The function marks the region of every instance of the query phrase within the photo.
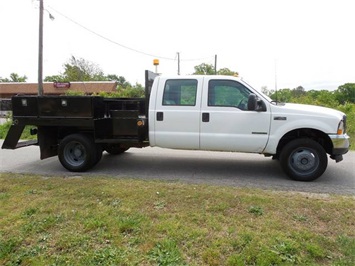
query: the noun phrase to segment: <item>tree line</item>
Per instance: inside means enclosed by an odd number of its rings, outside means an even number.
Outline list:
[[[269,90],[265,87],[261,88],[261,91],[269,96],[272,100],[280,102],[288,102],[323,106],[337,109],[347,114],[348,124],[348,133],[351,137],[351,139],[355,139],[355,83],[346,83],[339,86],[336,91],[320,90],[311,90],[307,91],[301,86],[292,89],[288,88],[281,89],[277,91]],[[117,82],[117,91],[112,93],[104,92],[97,93],[96,95],[106,97],[144,97],[144,88],[141,84],[137,83],[133,85],[126,80],[123,76],[113,74],[105,75],[101,68],[96,64],[82,58],[76,59],[73,55],[63,66],[64,70],[61,74],[45,77],[44,81],[48,82],[85,81],[113,81]],[[203,63],[194,67],[194,74],[199,75],[215,75],[213,74],[223,75],[238,76],[238,72],[225,68],[216,70],[212,64]],[[27,82],[27,77],[12,73],[9,78],[0,78],[0,82]],[[83,92],[71,91],[66,92],[67,95],[83,95]]]
[[[309,104],[326,106],[330,107],[334,107],[340,105],[344,105],[348,103],[355,103],[355,83],[346,83],[340,86],[335,91],[323,90],[312,90],[306,91],[302,86],[292,89],[287,88],[276,91],[274,90],[269,91],[267,88],[262,88],[262,92],[266,94],[271,98],[276,101],[283,102],[289,102]]]
[[[144,88],[140,83],[132,84],[123,77],[115,74],[106,75],[103,71],[97,64],[81,58],[75,58],[73,55],[63,66],[63,72],[57,75],[46,76],[44,81],[49,82],[84,81],[115,81],[117,84],[117,91],[111,94],[106,94],[101,96],[116,97],[144,97]],[[264,86],[261,90],[273,100],[283,102],[290,102],[311,104],[334,107],[348,103],[355,104],[355,83],[346,83],[339,86],[337,90],[333,91],[321,90],[313,90],[307,91],[301,86],[292,89],[286,88],[276,91],[267,89]],[[194,74],[199,75],[213,75],[215,74],[222,75],[239,76],[238,72],[227,68],[223,68],[216,70],[212,64],[203,63],[194,67]],[[0,78],[0,82],[27,82],[27,76],[21,76],[15,73],[11,73],[9,78]],[[69,95],[77,94],[81,92],[68,91]]]

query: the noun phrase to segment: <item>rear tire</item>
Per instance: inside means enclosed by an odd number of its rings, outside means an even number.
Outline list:
[[[61,163],[67,170],[74,172],[82,172],[87,170],[94,166],[101,158],[96,146],[92,138],[86,135],[80,134],[73,134],[67,136],[60,142],[58,150],[58,156]]]
[[[282,151],[280,155],[280,160],[281,166],[286,174],[293,179],[299,181],[312,181],[318,178],[323,174],[327,167],[327,155],[323,147],[317,142],[311,139],[305,138],[293,140],[286,144]]]

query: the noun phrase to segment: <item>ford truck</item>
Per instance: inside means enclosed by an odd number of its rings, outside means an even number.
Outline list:
[[[133,147],[140,148],[149,146],[176,149],[238,152],[263,154],[279,160],[283,170],[290,178],[300,181],[312,181],[321,176],[327,168],[328,156],[339,163],[349,148],[349,138],[346,132],[346,115],[339,111],[323,107],[276,102],[238,78],[230,76],[207,75],[171,76],[160,76],[146,70],[145,77],[145,98],[108,98],[92,96],[32,96],[20,95],[12,97],[13,122],[2,145],[2,149],[14,149],[31,145],[39,145],[41,159],[57,155],[60,162],[69,171],[79,172],[86,171],[95,166],[101,159],[104,151],[113,154],[120,154]],[[18,142],[25,125],[35,126],[30,132],[38,135],[36,140]]]

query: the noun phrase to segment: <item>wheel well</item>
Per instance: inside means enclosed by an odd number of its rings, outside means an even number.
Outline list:
[[[328,154],[331,154],[333,146],[331,141],[328,135],[321,131],[315,129],[305,128],[301,128],[303,129],[299,129],[293,130],[285,134],[280,140],[277,149],[277,154],[281,154],[280,153],[285,145],[291,141],[295,139],[302,138],[308,138],[312,139],[320,144],[325,150]]]
[[[45,126],[38,126],[37,137],[39,141],[40,151],[40,158],[43,159],[58,155],[58,146],[61,140],[62,140],[69,135],[74,134],[82,134],[93,137],[93,132],[89,130],[84,131],[74,127],[65,127]]]
[[[86,135],[93,136],[94,134],[92,130],[87,130],[79,128],[73,127],[62,127],[58,128],[58,139],[63,139],[67,136],[73,134],[82,134]]]

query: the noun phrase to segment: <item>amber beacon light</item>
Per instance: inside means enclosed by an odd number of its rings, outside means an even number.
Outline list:
[[[158,69],[159,61],[158,59],[154,59],[153,62],[154,67],[155,65],[155,72],[158,73]]]

